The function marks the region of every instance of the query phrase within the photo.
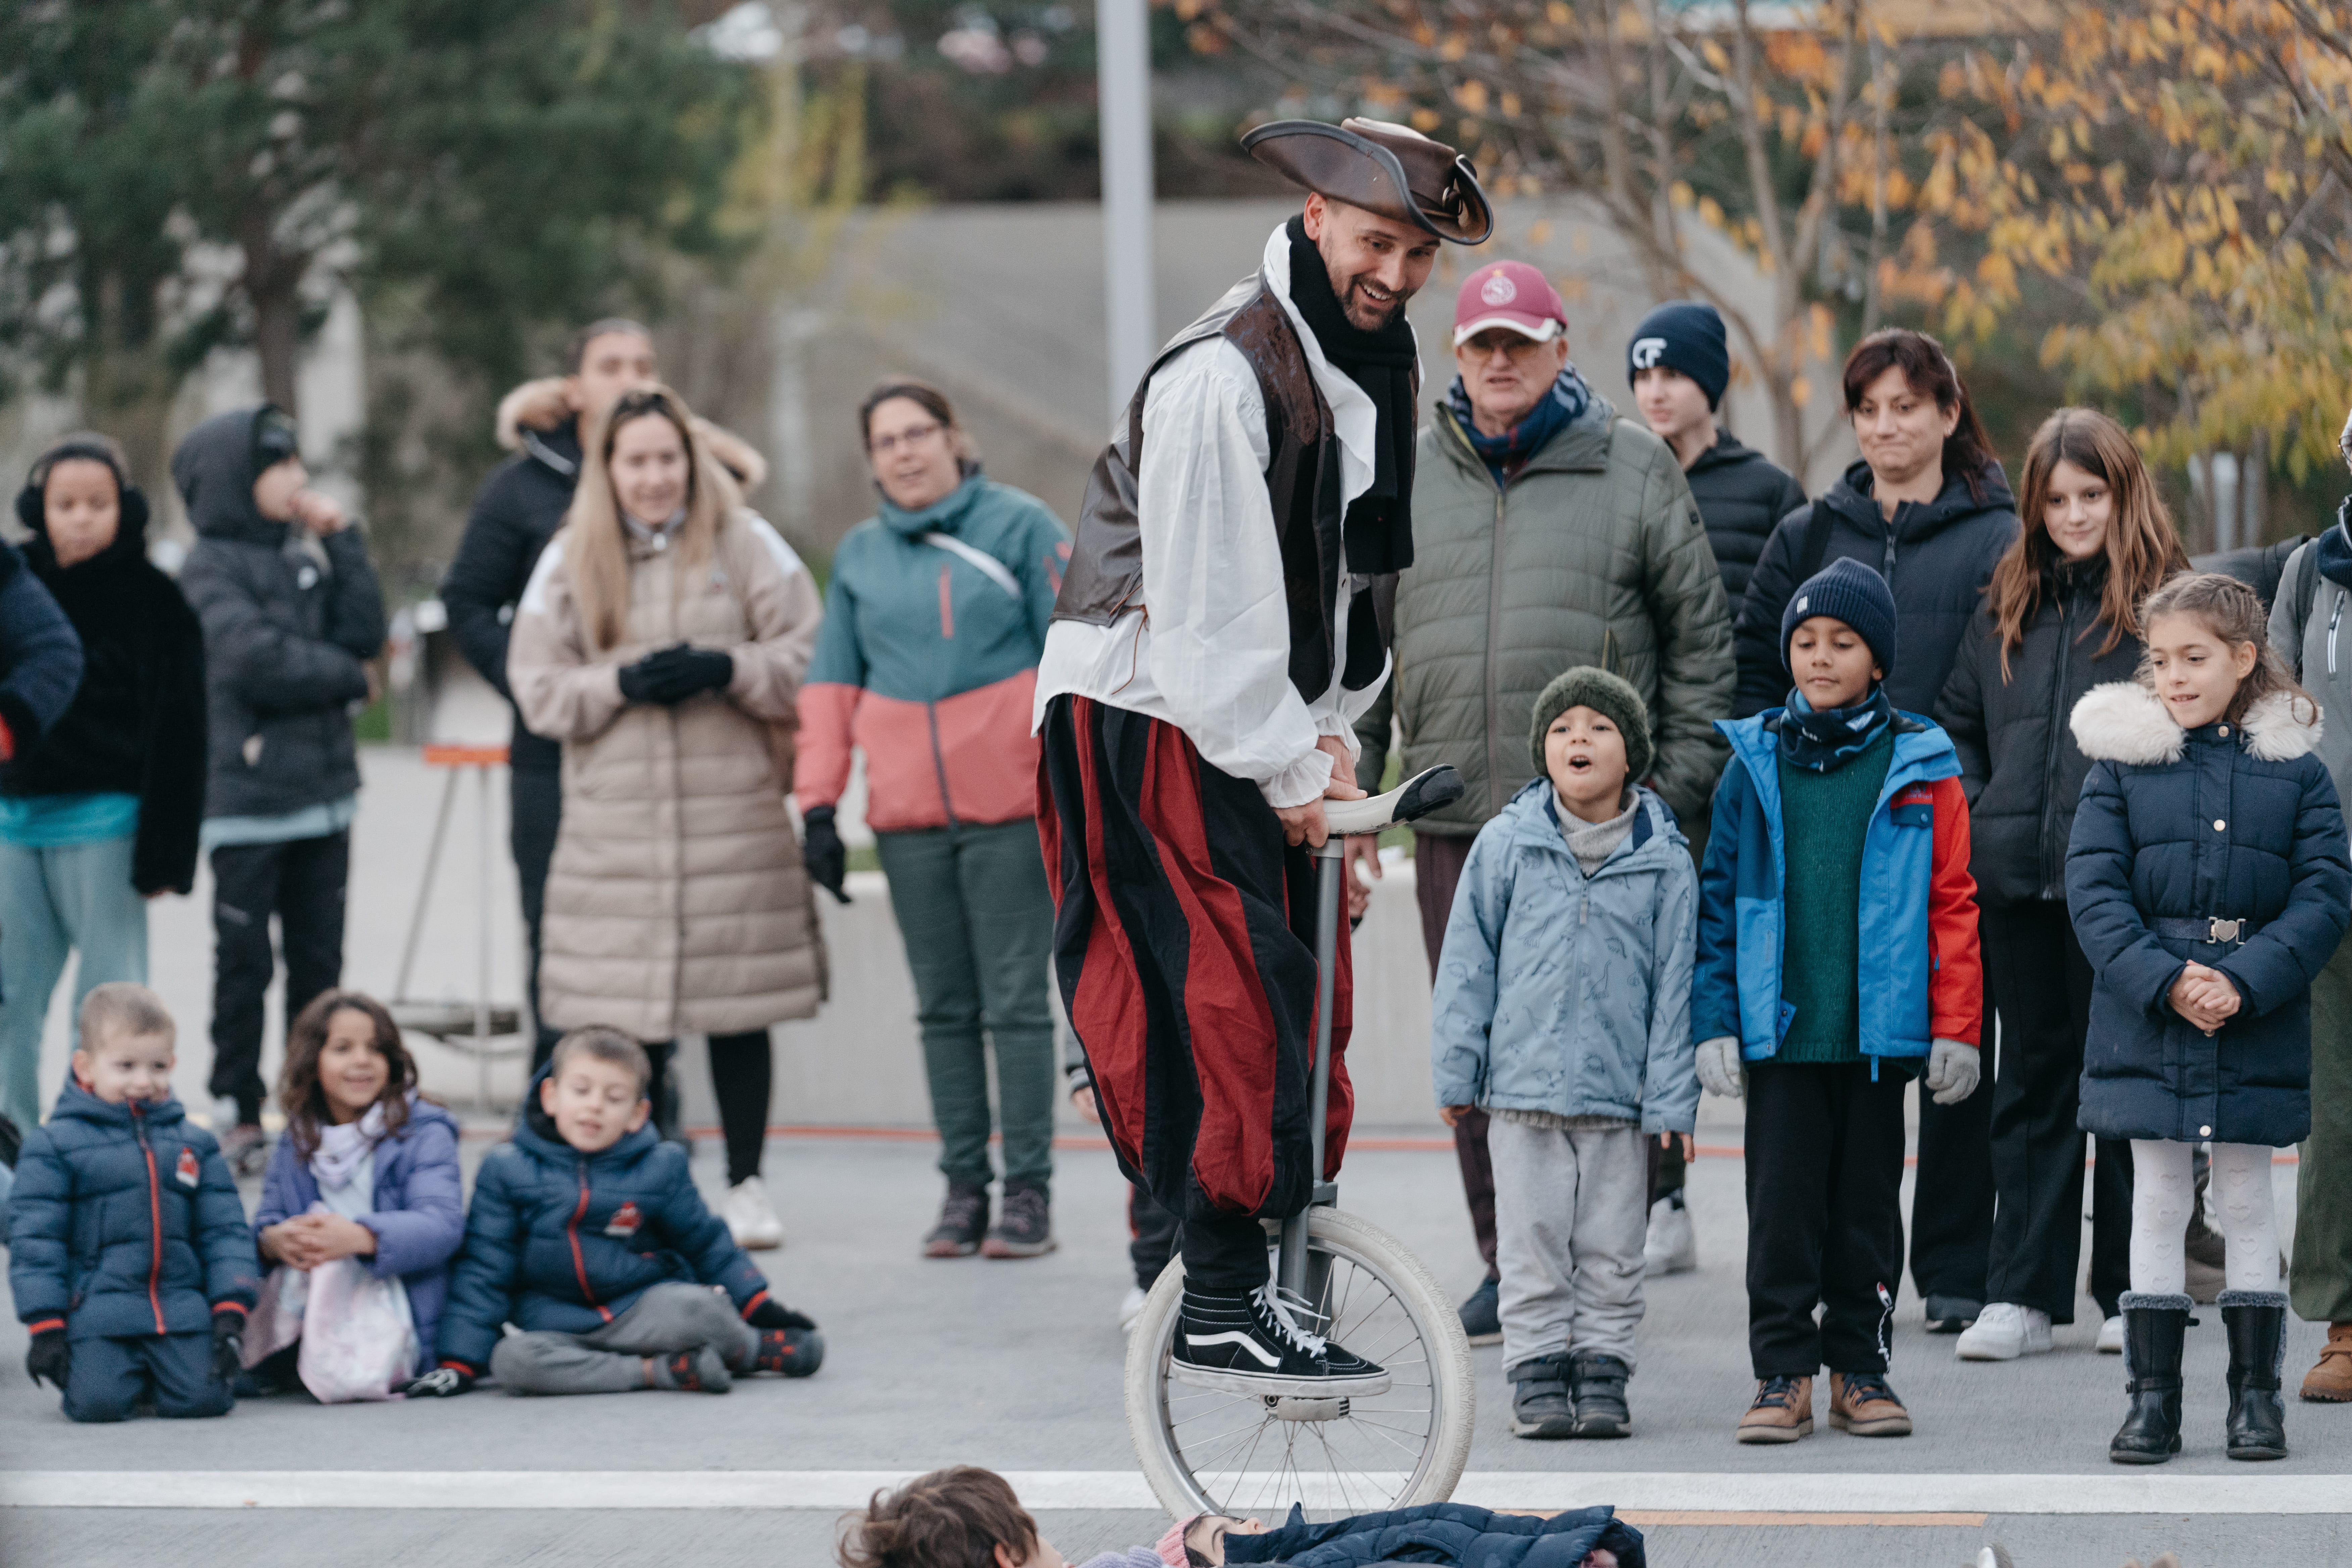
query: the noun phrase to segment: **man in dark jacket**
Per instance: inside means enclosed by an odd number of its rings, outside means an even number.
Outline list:
[[[581,421],[599,416],[623,391],[658,381],[654,344],[648,329],[632,321],[607,318],[583,328],[572,338],[570,374],[524,384],[502,400],[497,420],[498,442],[514,452],[482,483],[441,592],[452,633],[467,661],[511,704],[506,668],[510,619],[543,547],[563,523],[582,459]],[[561,744],[530,732],[516,713],[509,748],[510,777],[510,850],[517,868],[530,944],[529,995],[535,1021],[539,1015],[538,974],[544,888],[561,819]],[[559,1033],[539,1022],[533,1065],[544,1064]]]
[[[211,1093],[236,1100],[237,1122],[222,1142],[232,1167],[257,1168],[262,1151],[260,1058],[264,999],[276,964],[268,924],[278,916],[287,963],[286,1017],[340,981],[350,839],[360,781],[350,713],[378,691],[370,661],[383,645],[385,620],[380,587],[362,535],[333,500],[310,489],[291,418],[266,405],[214,416],[194,428],[174,452],[171,468],[198,536],[180,581],[203,626],[208,693],[208,777],[202,843],[212,858],[216,941]]]

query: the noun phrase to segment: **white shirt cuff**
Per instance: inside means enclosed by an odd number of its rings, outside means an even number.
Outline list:
[[[1262,795],[1272,806],[1282,808],[1302,805],[1321,797],[1331,778],[1331,756],[1318,748],[1297,762],[1279,771],[1260,785]]]

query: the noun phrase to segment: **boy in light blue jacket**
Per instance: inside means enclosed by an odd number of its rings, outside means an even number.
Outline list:
[[[1539,773],[1476,837],[1450,913],[1433,1001],[1434,1091],[1449,1126],[1475,1105],[1490,1111],[1506,1376],[1515,1385],[1511,1430],[1523,1438],[1614,1437],[1631,1435],[1626,1392],[1640,1319],[1648,1203],[1645,1134],[1681,1133],[1686,1155],[1699,1096],[1688,1017],[1696,930],[1697,879],[1685,838],[1663,800],[1639,784],[1654,756],[1646,706],[1631,685],[1599,668],[1577,667],[1551,681],[1534,706],[1530,744]]]

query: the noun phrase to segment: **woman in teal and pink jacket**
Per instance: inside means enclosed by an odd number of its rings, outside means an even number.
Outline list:
[[[1034,673],[1070,546],[1069,531],[1038,499],[984,478],[944,395],[924,383],[898,379],[880,384],[860,405],[861,434],[883,498],[878,515],[851,531],[835,553],[819,643],[802,693],[797,780],[811,878],[840,897],[846,859],[833,819],[856,749],[866,752],[866,809],[918,992],[920,1030],[949,1194],[924,1247],[929,1256],[1033,1257],[1052,1249],[1049,1191],[1055,1060],[1047,976],[1053,917],[1034,822],[1037,745],[1030,731]],[[990,1100],[983,1037],[994,1044],[1003,1143],[1003,1199],[995,1226],[990,1226]]]

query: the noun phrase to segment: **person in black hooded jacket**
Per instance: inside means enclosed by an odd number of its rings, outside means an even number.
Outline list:
[[[310,488],[292,419],[268,404],[211,417],[193,429],[173,455],[172,472],[199,538],[181,574],[181,586],[203,625],[208,700],[207,785],[202,839],[214,872],[216,944],[211,1092],[236,1100],[237,1123],[221,1142],[233,1167],[257,1168],[264,1141],[257,1117],[267,1091],[259,1073],[264,997],[275,969],[269,922],[276,915],[286,955],[288,1018],[340,981],[351,826],[361,784],[350,714],[377,693],[370,661],[381,650],[386,629],[381,589],[361,533],[333,500]]]
[[[1783,702],[1787,676],[1775,640],[1795,587],[1829,561],[1851,556],[1879,571],[1894,594],[1903,631],[1902,657],[1884,685],[1897,710],[1932,715],[1985,584],[2020,531],[2013,498],[1958,373],[1937,340],[1915,331],[1890,328],[1864,338],[1850,353],[1842,375],[1844,404],[1864,457],[1825,495],[1780,521],[1752,575],[1736,631],[1740,672],[1736,711],[1744,718]],[[1922,1100],[1911,1244],[1911,1268],[1933,1331],[1958,1333],[1982,1310],[1993,1214],[1989,1095],[1975,1095],[1950,1107]]]
[[[8,985],[0,1007],[0,1110],[27,1126],[38,1121],[37,1074],[47,1005],[70,952],[80,950],[75,1007],[100,983],[148,979],[145,899],[192,889],[204,791],[205,702],[201,629],[175,584],[145,559],[146,500],[129,481],[119,449],[105,437],[83,433],[57,442],[37,460],[16,502],[17,516],[34,533],[25,551],[30,572],[50,591],[83,645],[83,677],[70,704],[47,733],[30,739],[0,771],[0,971]]]

